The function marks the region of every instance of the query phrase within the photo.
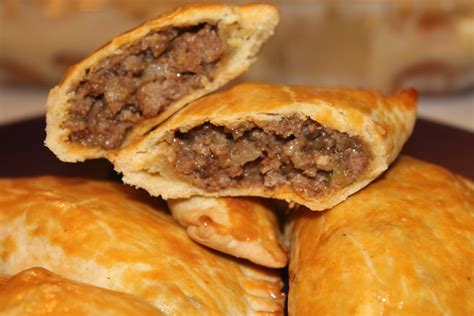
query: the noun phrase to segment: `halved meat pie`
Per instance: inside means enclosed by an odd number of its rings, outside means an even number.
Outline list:
[[[281,199],[302,204],[313,210],[321,210],[331,207],[366,185],[386,169],[395,158],[411,132],[415,121],[416,95],[413,90],[403,90],[392,96],[384,97],[370,91],[351,89],[323,89],[311,87],[277,85],[253,83],[239,85],[226,91],[203,98],[190,104],[161,125],[139,142],[110,157],[118,171],[123,173],[125,182],[145,189],[153,195],[159,195],[165,198],[185,198],[197,195],[206,196],[257,196]]]
[[[184,105],[218,88],[246,70],[255,59],[258,52],[278,22],[278,13],[275,7],[261,4],[234,6],[215,4],[211,5],[192,5],[169,12],[118,37],[80,63],[71,68],[61,83],[50,92],[48,103],[46,145],[62,160],[71,162],[106,156],[108,152],[121,148],[132,142],[167,118]]]

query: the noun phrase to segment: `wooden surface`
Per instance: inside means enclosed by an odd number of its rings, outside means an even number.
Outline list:
[[[36,119],[21,122],[0,127],[0,135],[2,152],[0,160],[0,177],[11,177],[43,175],[47,174],[65,176],[78,176],[90,178],[109,179],[119,179],[110,164],[104,160],[94,160],[81,163],[64,163],[60,161],[43,145],[45,124],[44,116]],[[474,179],[474,134],[461,130],[424,120],[419,119],[416,124],[414,133],[404,148],[403,153],[444,166],[453,171]]]

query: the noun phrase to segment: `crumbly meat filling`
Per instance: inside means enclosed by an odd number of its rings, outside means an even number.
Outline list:
[[[185,28],[172,28],[151,32],[141,39],[127,47],[123,48],[121,53],[104,59],[94,69],[90,69],[85,77],[74,90],[75,94],[65,127],[70,130],[69,141],[88,146],[99,146],[106,149],[119,148],[128,131],[135,125],[145,119],[155,117],[164,111],[169,104],[202,87],[204,83],[213,80],[216,67],[223,54],[223,44],[215,28],[207,23],[195,27]]]
[[[298,193],[307,196],[317,196],[332,188],[344,186],[353,182],[367,167],[370,158],[363,143],[357,138],[322,126],[311,119],[292,116],[276,122],[272,121],[257,124],[249,122],[241,124],[233,128],[225,128],[207,123],[186,132],[175,132],[169,140],[173,158],[172,166],[187,182],[209,191],[214,191],[230,187],[242,187],[262,184],[269,189],[289,185]]]

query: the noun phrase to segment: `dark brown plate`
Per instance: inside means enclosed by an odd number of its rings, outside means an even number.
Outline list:
[[[45,136],[45,118],[41,117],[0,127],[0,134],[2,153],[0,161],[0,177],[36,176],[46,174],[64,176],[77,176],[100,179],[117,178],[110,163],[103,159],[88,161],[81,163],[64,163],[58,160],[43,144]],[[444,166],[451,170],[474,180],[474,134],[458,129],[424,120],[418,119],[414,132],[402,152],[417,158]]]

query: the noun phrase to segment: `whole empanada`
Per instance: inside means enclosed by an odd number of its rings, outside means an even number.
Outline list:
[[[279,18],[277,9],[273,5],[257,4],[234,6],[219,4],[200,4],[186,6],[166,13],[114,39],[81,62],[69,69],[61,83],[50,92],[47,103],[47,135],[45,143],[61,160],[71,162],[94,158],[104,157],[110,152],[121,148],[139,138],[186,104],[220,87],[246,70],[255,59],[264,42],[271,36]]]
[[[190,104],[148,134],[145,138],[110,157],[117,171],[123,173],[123,182],[145,189],[152,195],[167,199],[186,198],[193,196],[256,196],[279,199],[301,204],[313,210],[323,210],[335,205],[365,186],[383,172],[396,157],[413,129],[416,113],[416,94],[414,90],[403,90],[392,96],[384,97],[375,92],[366,90],[319,88],[307,86],[290,86],[259,83],[246,83],[200,99]]]
[[[223,198],[194,197],[187,199],[171,200],[167,201],[173,217],[181,226],[185,227],[189,236],[194,240],[213,249],[238,257],[247,259],[253,262],[267,267],[278,268],[286,266],[287,262],[287,254],[279,228],[277,214],[267,201],[254,198]]]
[[[317,213],[302,210],[292,213],[293,217],[290,233],[291,246],[288,302],[290,315],[474,315],[474,184],[438,166],[407,157],[401,157],[383,176],[362,190],[327,212]]]
[[[88,315],[92,316],[101,315],[122,316],[137,315],[164,315],[160,311],[142,299],[128,294],[112,291],[63,278],[43,268],[31,268],[9,277],[0,275],[0,307],[1,315],[7,316],[46,315]]]
[[[0,262],[0,274],[14,274],[32,267],[43,267],[66,278],[105,288],[138,296],[167,314],[184,315],[204,314],[209,315],[253,315],[261,313],[281,314],[283,309],[282,281],[277,272],[264,269],[209,250],[192,241],[166,212],[162,201],[152,199],[144,192],[131,189],[119,184],[81,179],[70,179],[47,177],[0,180]]]

